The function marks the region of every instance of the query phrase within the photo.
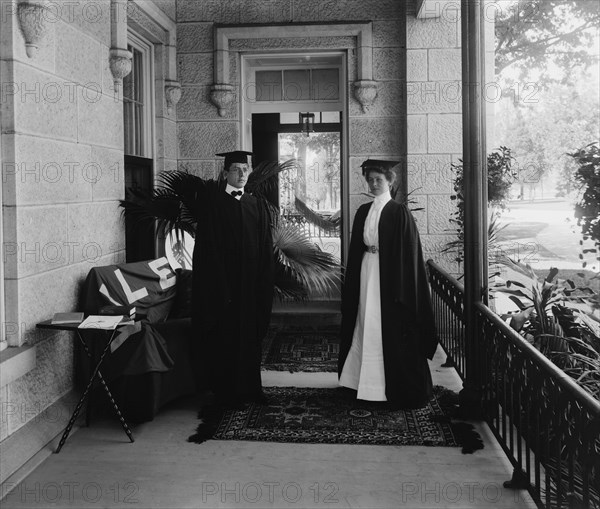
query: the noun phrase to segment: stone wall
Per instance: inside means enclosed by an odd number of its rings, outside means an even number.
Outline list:
[[[207,0],[180,0],[177,4],[179,73],[182,78],[183,94],[178,113],[179,168],[212,177],[217,171],[213,153],[238,148],[240,141],[239,108],[237,101],[221,118],[209,98],[213,78],[213,23],[323,23],[355,21],[373,21],[373,79],[378,82],[378,96],[374,105],[364,113],[353,96],[352,85],[356,77],[355,40],[312,38],[310,24],[306,29],[306,38],[300,41],[283,37],[269,40],[235,41],[229,46],[232,83],[238,83],[239,51],[262,51],[330,48],[345,49],[348,55],[348,145],[349,218],[350,226],[357,207],[369,199],[361,194],[367,190],[359,166],[367,156],[394,160],[407,155],[407,177],[412,209],[423,208],[415,214],[423,240],[426,257],[432,258],[454,273],[461,271],[451,256],[441,252],[448,241],[454,238],[450,221],[456,203],[451,199],[453,176],[450,164],[458,162],[462,152],[462,118],[460,13],[448,8],[437,18],[417,19],[413,13],[402,19],[398,1],[352,0],[331,2],[275,0],[264,2],[249,0],[220,3]],[[493,23],[487,23],[489,76],[486,81],[493,79]],[[406,111],[404,111],[403,67],[406,58]],[[493,118],[493,104],[488,104],[488,118]],[[403,25],[406,21],[406,47],[403,35]],[[406,135],[407,147],[402,143]]]
[[[80,286],[91,267],[124,261],[124,230],[118,202],[124,195],[122,96],[115,90],[109,64],[110,30],[110,0],[53,3],[54,9],[43,13],[46,30],[35,55],[27,56],[22,30],[16,15],[16,0],[1,0],[0,7],[2,35],[0,61],[2,93],[2,173],[7,336],[12,346],[25,344],[36,349],[36,363],[33,369],[0,389],[0,440],[6,439],[73,388],[74,376],[73,350],[74,335],[36,331],[36,323],[51,318],[53,313],[77,309]]]
[[[413,16],[407,17],[407,65],[408,153],[407,157],[408,187],[414,207],[421,207],[425,209],[415,213],[422,238],[426,258],[432,258],[454,273],[458,269],[448,257],[444,257],[441,252],[447,241],[452,239],[450,218],[455,206],[450,197],[452,190],[452,178],[451,163],[456,163],[462,152],[462,120],[460,18],[454,10],[455,17],[451,17],[448,12],[438,18],[418,19]]]
[[[451,3],[439,12],[437,17],[418,19],[413,15],[407,17],[407,74],[408,152],[407,156],[408,178],[408,188],[414,202],[411,206],[425,209],[415,213],[423,241],[425,256],[434,260],[451,273],[462,273],[463,267],[454,262],[455,254],[442,252],[447,242],[455,239],[455,225],[449,221],[455,210],[456,202],[452,199],[454,174],[451,165],[457,164],[462,157],[462,90],[461,17],[456,8],[459,4]],[[494,19],[485,19],[486,41],[486,79],[482,86],[486,97],[488,140],[493,139],[494,96],[496,92],[494,85]]]
[[[230,55],[232,82],[239,82],[239,51],[256,51],[331,49],[348,51],[348,110],[349,168],[343,176],[348,179],[350,196],[349,206],[351,218],[359,205],[367,200],[361,193],[366,189],[360,170],[360,163],[369,157],[395,159],[402,157],[404,149],[401,141],[405,126],[402,96],[402,63],[404,49],[401,35],[404,21],[401,17],[400,3],[394,0],[295,1],[285,0],[240,0],[229,2],[216,2],[209,0],[179,0],[177,4],[179,73],[183,88],[182,98],[178,108],[179,167],[203,176],[213,176],[217,170],[214,153],[238,148],[240,141],[239,109],[237,103],[220,117],[209,96],[213,79],[213,31],[215,23],[307,23],[306,36],[302,38],[286,38],[284,26],[281,36],[270,40],[259,39],[232,41]],[[373,79],[379,83],[378,98],[369,111],[363,112],[353,93],[353,84],[357,79],[356,37],[315,37],[309,23],[347,23],[372,21],[373,41]]]
[[[17,0],[0,0],[2,37],[0,58],[1,90],[2,210],[6,299],[6,332],[11,347],[2,353],[2,382],[0,386],[0,440],[3,446],[1,482],[55,436],[66,423],[73,408],[67,408],[74,385],[73,335],[35,330],[36,323],[51,318],[53,313],[78,309],[81,284],[92,266],[125,262],[124,224],[118,201],[124,197],[123,113],[122,84],[115,85],[109,65],[109,54],[117,24],[123,31],[126,20],[134,31],[154,45],[154,171],[177,168],[176,108],[167,102],[169,88],[176,84],[175,47],[175,0],[132,0],[128,4],[105,0],[54,1],[46,4],[50,8],[30,15],[35,29],[45,28],[36,53],[28,55],[18,14]],[[52,423],[43,418],[51,407],[59,410],[61,415],[52,414]]]

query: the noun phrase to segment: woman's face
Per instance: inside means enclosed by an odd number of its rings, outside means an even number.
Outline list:
[[[376,171],[370,170],[365,177],[370,191],[374,196],[378,196],[389,190],[391,182],[387,180],[384,174]]]

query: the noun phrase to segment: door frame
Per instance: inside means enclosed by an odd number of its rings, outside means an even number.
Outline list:
[[[252,113],[259,113],[337,111],[341,111],[340,162],[341,215],[342,219],[341,230],[341,264],[345,265],[350,238],[349,202],[350,198],[349,187],[350,176],[349,157],[349,132],[348,75],[348,55],[346,50],[314,51],[297,49],[286,52],[268,52],[264,51],[246,52],[240,55],[240,87],[239,116],[241,149],[252,151]],[[305,68],[309,68],[310,57],[339,56],[341,60],[340,73],[339,100],[335,102],[301,101],[286,102],[282,101],[265,102],[257,106],[246,92],[252,86],[251,77],[251,69],[257,69],[259,66],[250,66],[249,61],[258,58],[276,58],[283,61],[280,65],[269,67],[269,69],[303,68],[296,62],[287,66],[284,59],[295,60],[300,56],[304,57],[306,61]]]

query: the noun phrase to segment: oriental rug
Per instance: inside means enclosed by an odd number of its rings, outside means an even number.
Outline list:
[[[321,326],[316,328],[281,326],[270,329],[263,342],[262,370],[267,370],[297,372],[337,372],[337,364],[339,349],[339,327],[333,326]]]
[[[462,447],[465,454],[484,447],[480,437],[470,424],[452,421],[449,415],[456,403],[456,395],[441,386],[436,386],[432,397],[427,406],[417,409],[404,410],[392,409],[385,403],[360,401],[355,399],[355,393],[342,388],[264,387],[264,392],[268,400],[267,404],[261,405],[250,403],[239,407],[205,411],[202,415],[203,422],[198,426],[197,433],[188,438],[189,442],[201,443],[208,439],[301,443],[438,446],[449,447]]]

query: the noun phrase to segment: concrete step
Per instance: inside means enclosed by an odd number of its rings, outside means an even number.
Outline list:
[[[320,327],[335,327],[340,325],[341,321],[340,301],[310,301],[305,303],[301,302],[277,303],[273,308],[271,323],[273,325],[279,325],[300,327],[305,326],[308,331]]]

